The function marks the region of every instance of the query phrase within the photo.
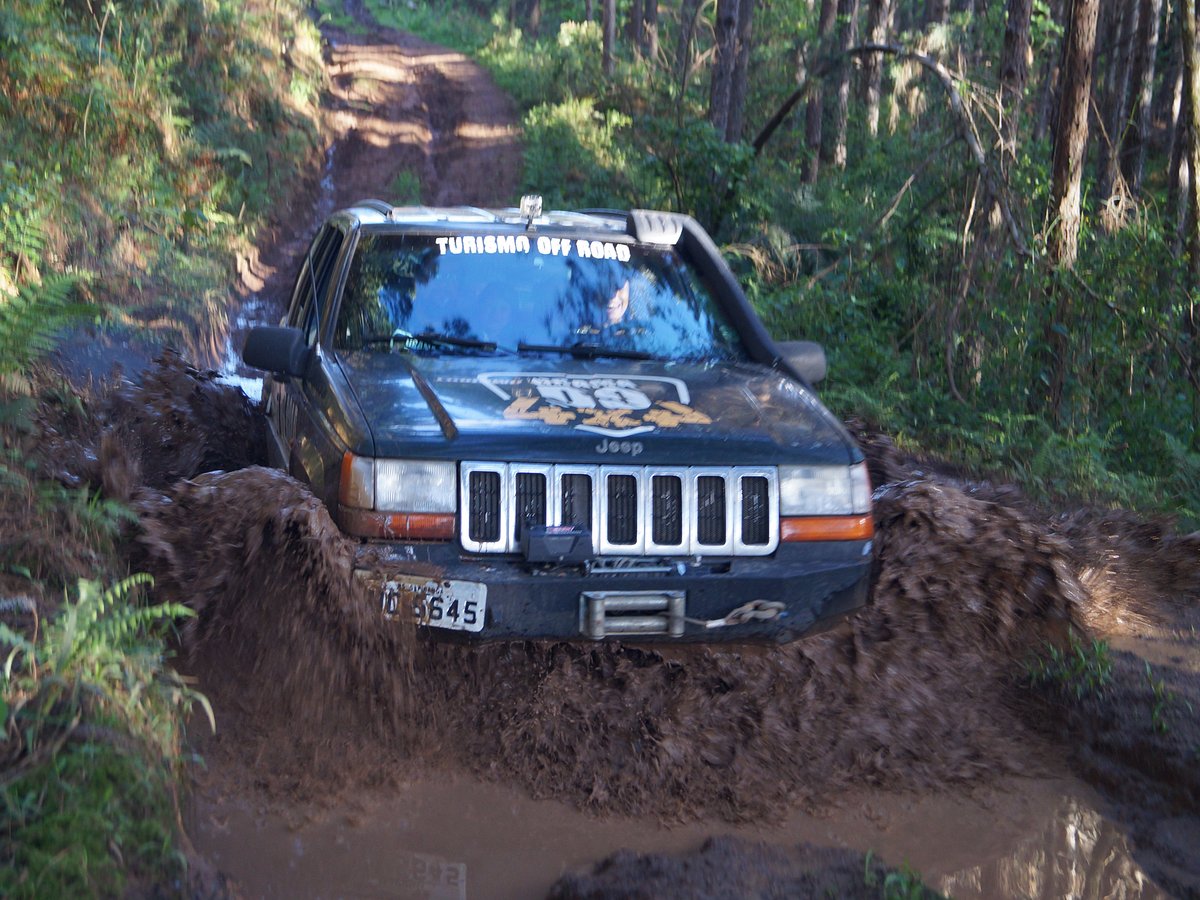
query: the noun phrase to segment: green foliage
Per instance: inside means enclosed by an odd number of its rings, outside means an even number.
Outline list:
[[[623,188],[627,183],[622,175],[627,157],[624,143],[617,139],[618,130],[631,124],[629,118],[614,111],[599,112],[590,99],[569,99],[560,103],[539,105],[527,113],[524,123],[527,145],[525,186],[542,194],[549,209],[572,205],[601,207],[615,205],[624,193]]]
[[[148,873],[157,880],[179,869],[180,861],[173,851],[173,808],[169,799],[169,775],[180,760],[180,724],[190,707],[198,703],[212,720],[208,701],[165,664],[162,630],[192,611],[177,604],[142,605],[138,593],[151,579],[138,574],[105,589],[96,581],[80,580],[76,594],[29,637],[0,622],[0,645],[6,650],[0,683],[7,764],[0,774],[0,808],[5,826],[0,834],[0,891],[7,896],[120,895],[128,872]]]
[[[1048,686],[1072,696],[1077,700],[1102,694],[1112,682],[1112,663],[1108,641],[1094,638],[1086,644],[1072,629],[1068,635],[1068,646],[1063,648],[1047,642],[1045,655],[1026,662],[1026,672],[1032,686]]]
[[[87,717],[119,724],[157,753],[171,757],[178,751],[178,734],[174,711],[199,703],[212,716],[205,698],[186,685],[180,676],[165,666],[161,639],[163,626],[195,613],[180,604],[144,605],[138,602],[139,590],[152,582],[148,575],[134,575],[107,588],[92,580],[79,580],[76,598],[65,601],[52,619],[42,625],[40,637],[27,638],[0,622],[0,642],[9,648],[3,669],[4,693],[10,719],[19,718],[27,752],[34,753],[40,745],[39,736],[45,727]]]
[[[44,401],[38,363],[66,328],[84,316],[95,322],[167,332],[182,348],[205,348],[224,324],[236,261],[270,211],[294,190],[304,169],[319,165],[316,105],[325,85],[319,34],[300,0],[167,0],[156,3],[13,0],[0,5],[0,439],[0,525],[4,533],[0,565],[9,583],[25,578],[31,597],[53,595],[62,584],[77,584],[74,596],[23,632],[0,624],[3,670],[0,699],[0,896],[120,896],[131,888],[127,875],[166,885],[182,871],[175,851],[173,794],[180,758],[180,722],[191,707],[208,703],[165,665],[165,639],[182,606],[144,606],[135,595],[146,579],[137,576],[104,590],[94,577],[121,567],[114,558],[132,511],[88,488],[67,488],[37,463],[38,405]],[[38,605],[18,612],[43,614]]]
[[[283,193],[295,183],[295,163],[316,148],[315,103],[324,84],[318,35],[298,1],[254,2],[171,0],[153,4],[68,4],[14,0],[0,17],[0,158],[0,284],[37,280],[35,255],[64,275],[100,275],[90,283],[94,303],[113,311],[135,307],[138,318],[168,322],[186,341],[208,328],[209,298],[219,290],[224,305],[233,255]],[[191,310],[140,312],[181,297],[205,299]],[[55,237],[54,254],[45,253],[49,224]]]
[[[1151,708],[1151,723],[1154,731],[1160,734],[1165,734],[1169,732],[1170,726],[1168,715],[1173,706],[1180,703],[1187,709],[1189,715],[1194,714],[1190,702],[1186,700],[1180,701],[1179,697],[1167,687],[1165,681],[1161,677],[1155,678],[1150,665],[1146,660],[1144,675],[1153,695],[1153,702]]]
[[[415,172],[408,170],[398,172],[389,189],[389,198],[395,205],[419,205],[422,201],[421,185],[419,176]]]
[[[494,30],[489,20],[490,12],[462,4],[441,4],[412,0],[367,0],[366,7],[372,17],[382,25],[418,34],[429,40],[468,53],[476,52],[486,45]],[[355,21],[347,21],[337,18],[342,4],[328,0],[322,0],[320,7],[324,12],[328,11],[341,25],[363,29],[367,27]],[[495,20],[495,27],[502,26],[502,20]]]
[[[943,895],[925,885],[921,876],[907,862],[901,865],[900,869],[886,872],[881,881],[877,868],[878,864],[873,851],[868,850],[864,858],[863,884],[870,888],[879,888],[881,900],[939,900]]]
[[[126,896],[135,878],[163,886],[179,879],[185,870],[185,861],[174,848],[174,811],[161,784],[150,777],[155,770],[137,758],[103,743],[69,743],[45,766],[0,788],[0,894],[12,898]]]
[[[30,386],[26,376],[33,364],[53,348],[59,333],[65,326],[90,312],[85,305],[72,302],[74,290],[80,281],[77,277],[66,275],[50,276],[42,283],[22,285],[16,295],[0,301],[0,390],[6,393],[29,394]],[[0,395],[0,407],[5,402]]]

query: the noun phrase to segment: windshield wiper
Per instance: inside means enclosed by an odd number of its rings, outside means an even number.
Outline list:
[[[366,337],[362,340],[364,345],[383,343],[398,343],[405,346],[413,342],[434,345],[440,345],[460,347],[490,351],[495,351],[498,345],[494,342],[460,337],[447,334],[428,331],[414,334],[398,329],[391,335],[382,335]]]
[[[569,345],[551,345],[529,344],[521,342],[517,347],[518,352],[549,353],[569,354],[576,357],[592,359],[599,358],[615,358],[637,360],[653,360],[662,358],[643,351],[604,347],[597,344],[585,342],[579,342]]]

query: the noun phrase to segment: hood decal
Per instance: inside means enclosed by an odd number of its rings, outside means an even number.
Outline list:
[[[611,437],[628,437],[683,425],[709,425],[711,417],[690,407],[690,393],[685,382],[674,377],[630,375],[616,377],[545,372],[531,373],[509,373],[480,373],[477,380],[508,405],[503,410],[503,418],[531,420]]]

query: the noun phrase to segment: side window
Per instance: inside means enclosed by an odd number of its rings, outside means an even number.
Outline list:
[[[291,327],[303,327],[313,302],[312,284],[313,280],[310,271],[310,260],[314,259],[321,241],[325,238],[328,227],[327,225],[314,239],[305,255],[302,259],[286,321],[287,325]]]
[[[326,322],[328,318],[328,294],[330,283],[334,276],[337,261],[344,237],[341,231],[333,227],[327,227],[325,238],[314,252],[313,263],[316,275],[317,301],[304,322],[307,344],[314,347],[317,342],[321,323]]]
[[[342,232],[327,224],[317,235],[303,260],[294,291],[292,303],[287,320],[288,326],[301,328],[305,331],[306,341],[310,347],[316,344],[319,330],[320,306],[326,292],[343,239]]]

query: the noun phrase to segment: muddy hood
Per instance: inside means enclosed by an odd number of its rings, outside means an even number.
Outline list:
[[[429,358],[359,352],[338,361],[369,428],[376,456],[593,463],[600,457],[616,464],[741,465],[795,463],[848,463],[862,456],[840,425],[808,389],[766,367],[749,364],[676,363],[653,361],[549,359],[469,356]]]

